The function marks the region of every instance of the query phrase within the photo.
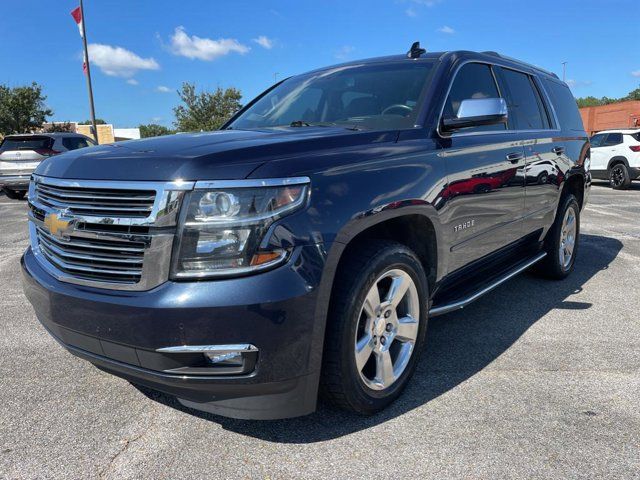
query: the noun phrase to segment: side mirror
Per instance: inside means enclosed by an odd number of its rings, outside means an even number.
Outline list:
[[[508,109],[505,100],[501,98],[485,98],[483,99],[466,99],[461,102],[456,117],[443,118],[442,123],[442,127],[444,131],[450,131],[462,128],[506,123],[508,119]]]

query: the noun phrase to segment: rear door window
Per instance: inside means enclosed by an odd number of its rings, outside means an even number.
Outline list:
[[[459,107],[463,100],[469,99],[500,98],[500,94],[493,75],[490,66],[486,64],[476,63],[469,63],[462,66],[455,77],[443,111],[444,118],[451,118],[457,115]],[[462,132],[495,131],[506,130],[505,124],[490,125],[461,129]]]
[[[549,78],[545,78],[544,83],[553,103],[556,114],[560,123],[561,130],[568,130],[584,132],[584,126],[574,96],[566,85],[558,80]]]
[[[623,139],[621,133],[611,133],[607,135],[606,139],[603,144],[603,146],[614,146],[622,143]]]
[[[68,138],[63,138],[62,142],[65,147],[69,150],[73,150],[86,147],[90,145],[88,141],[84,138],[80,137],[70,137]]]
[[[34,136],[30,137],[8,137],[4,139],[0,145],[0,152],[14,150],[26,150],[47,149],[51,148],[53,141],[50,137]]]
[[[545,129],[549,128],[549,121],[541,99],[537,90],[530,76],[527,74],[504,68],[500,70],[508,91],[508,96],[509,116],[513,123],[515,128],[520,130]]]

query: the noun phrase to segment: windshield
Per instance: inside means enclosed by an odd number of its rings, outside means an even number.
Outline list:
[[[434,62],[422,61],[407,61],[382,64],[367,64],[343,66],[290,78],[267,93],[228,126],[234,129],[249,129],[288,126],[296,127],[337,125],[354,128],[381,129],[413,128],[418,113],[421,95]]]

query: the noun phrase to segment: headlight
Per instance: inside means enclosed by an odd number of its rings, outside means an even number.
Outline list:
[[[285,249],[260,250],[260,244],[273,221],[302,207],[307,200],[309,178],[303,177],[288,179],[273,179],[257,181],[203,182],[196,184],[196,188],[186,199],[178,233],[179,239],[172,263],[172,277],[176,279],[238,275],[275,266],[286,259],[288,253]]]

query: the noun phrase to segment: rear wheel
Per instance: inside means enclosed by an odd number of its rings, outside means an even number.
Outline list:
[[[609,171],[609,178],[610,186],[614,189],[621,190],[629,188],[631,184],[631,180],[628,169],[624,163],[620,163],[611,167]]]
[[[414,372],[418,355],[424,344],[426,334],[428,289],[426,276],[420,261],[412,251],[401,244],[387,241],[373,241],[352,254],[343,266],[336,282],[328,320],[323,361],[322,384],[323,396],[338,406],[362,414],[372,414],[386,407],[399,396]]]
[[[554,223],[549,231],[545,240],[545,248],[547,255],[536,267],[536,271],[544,276],[554,279],[562,279],[568,276],[573,269],[578,249],[578,242],[580,227],[580,209],[575,196],[570,193],[562,198]]]
[[[26,193],[26,191],[20,191],[14,190],[4,187],[2,190],[8,198],[12,199],[16,199],[18,200],[23,199]]]

